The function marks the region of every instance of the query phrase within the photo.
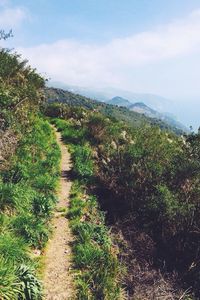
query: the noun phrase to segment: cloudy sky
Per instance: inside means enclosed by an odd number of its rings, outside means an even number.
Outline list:
[[[89,87],[115,87],[135,92],[152,93],[171,99],[173,104],[168,110],[174,111],[186,125],[192,125],[196,128],[200,123],[200,0],[84,0],[0,0],[0,28],[8,29],[12,28],[15,36],[3,45],[15,48],[30,60],[31,64],[47,77],[54,81],[58,81],[68,84]]]

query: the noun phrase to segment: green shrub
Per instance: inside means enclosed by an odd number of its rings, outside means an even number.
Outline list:
[[[108,236],[108,230],[104,225],[100,224],[96,224],[89,222],[85,222],[87,223],[81,222],[83,223],[79,223],[74,230],[74,232],[78,237],[79,240],[80,238],[80,243],[83,242],[88,242],[91,240],[92,240],[99,245],[101,245],[109,247],[111,246],[111,242]]]
[[[21,291],[21,287],[19,279],[16,273],[16,271],[12,263],[11,263],[7,260],[1,255],[0,256],[0,299],[11,300],[18,300],[20,295],[22,294]]]
[[[49,230],[46,225],[44,221],[40,218],[38,218],[30,214],[26,213],[26,214],[18,216],[17,216],[13,219],[12,226],[13,224],[13,229],[17,234],[21,236],[32,246],[41,249],[45,245],[48,240],[49,234]]]
[[[19,300],[42,300],[42,289],[40,281],[37,279],[35,275],[33,270],[28,266],[24,265],[20,265],[20,266],[16,271],[17,276],[20,282],[21,288],[21,295],[19,295]]]
[[[54,207],[57,200],[53,194],[45,195],[39,194],[35,196],[32,202],[32,206],[33,212],[36,217],[47,218],[49,217],[52,211],[53,207]]]
[[[80,178],[85,179],[90,178],[93,174],[94,169],[93,162],[91,158],[91,154],[92,154],[90,147],[86,145],[84,146],[74,146],[72,154],[72,158],[74,163],[73,169],[74,171]]]
[[[11,261],[13,263],[20,263],[24,262],[28,260],[28,247],[27,245],[22,238],[18,237],[17,238],[14,234],[6,233],[5,233],[0,236],[0,252],[2,256],[6,258],[7,261]]]
[[[46,193],[52,191],[52,192],[56,189],[57,185],[57,177],[53,177],[51,173],[45,173],[38,175],[35,179],[32,185],[33,185],[34,188],[38,190],[42,193]]]
[[[78,218],[79,220],[82,215],[83,213],[83,208],[85,205],[83,201],[77,197],[76,197],[72,199],[71,207],[69,211],[68,212],[68,217],[71,219],[76,219]]]
[[[85,139],[85,134],[86,134],[84,130],[80,128],[76,128],[72,126],[67,126],[62,132],[62,136],[65,143],[78,144],[83,144],[83,143]]]
[[[70,126],[70,122],[69,122],[65,120],[56,118],[57,119],[51,119],[52,122],[56,127],[59,132],[62,132],[66,127]]]

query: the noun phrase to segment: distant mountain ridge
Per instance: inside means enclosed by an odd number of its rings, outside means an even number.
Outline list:
[[[110,100],[106,101],[107,104],[122,106],[129,108],[132,104],[129,100],[123,98],[118,96],[117,96],[115,97],[114,97]]]
[[[56,82],[49,82],[49,85],[66,90],[76,94],[79,94],[88,98],[103,102],[107,102],[114,97],[116,97],[116,95],[120,95],[120,98],[122,98],[126,99],[133,104],[137,102],[142,102],[149,106],[157,111],[162,112],[168,111],[168,107],[170,106],[171,102],[171,100],[170,100],[158,95],[149,93],[137,93],[117,88],[109,88],[111,87],[103,88],[99,88],[83,87],[65,84],[66,83]]]
[[[106,101],[106,103],[114,105],[121,106],[125,107],[131,111],[133,111],[144,115],[150,118],[161,120],[171,126],[173,126],[186,132],[190,131],[188,129],[188,128],[181,123],[176,120],[173,116],[169,114],[161,113],[151,108],[144,103],[142,102],[137,102],[133,104],[131,101],[122,97],[117,96],[115,97],[114,97],[108,101]]]
[[[130,110],[133,111],[140,113],[141,113],[148,116],[152,118],[161,118],[162,114],[157,112],[158,111],[154,110],[142,102],[136,102],[138,103],[131,104],[129,107]]]

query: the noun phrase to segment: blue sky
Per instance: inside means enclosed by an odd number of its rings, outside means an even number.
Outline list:
[[[82,41],[101,43],[110,39],[115,38],[128,36],[138,32],[148,30],[155,27],[159,24],[166,23],[174,19],[185,17],[189,13],[194,10],[200,8],[200,4],[199,0],[144,0],[63,0],[30,0],[15,0],[11,1],[0,1],[4,3],[8,3],[7,7],[14,8],[20,8],[29,14],[29,20],[18,34],[22,37],[21,45],[34,45],[38,43],[51,42],[65,38],[69,38],[78,39]]]
[[[55,81],[61,81],[67,84],[101,88],[110,86],[137,92],[155,93],[171,99],[173,103],[171,110],[175,111],[179,118],[188,125],[192,124],[196,127],[200,123],[199,119],[200,86],[199,81],[200,73],[200,1],[194,0],[77,0],[50,0],[0,0],[0,27],[6,29],[13,28],[14,38],[6,42],[6,46],[15,48],[30,60],[31,64],[36,67],[41,73]]]

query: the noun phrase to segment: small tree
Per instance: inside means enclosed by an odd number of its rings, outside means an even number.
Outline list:
[[[5,40],[11,37],[13,37],[13,33],[11,29],[9,32],[5,32],[5,30],[0,30],[0,40]]]

